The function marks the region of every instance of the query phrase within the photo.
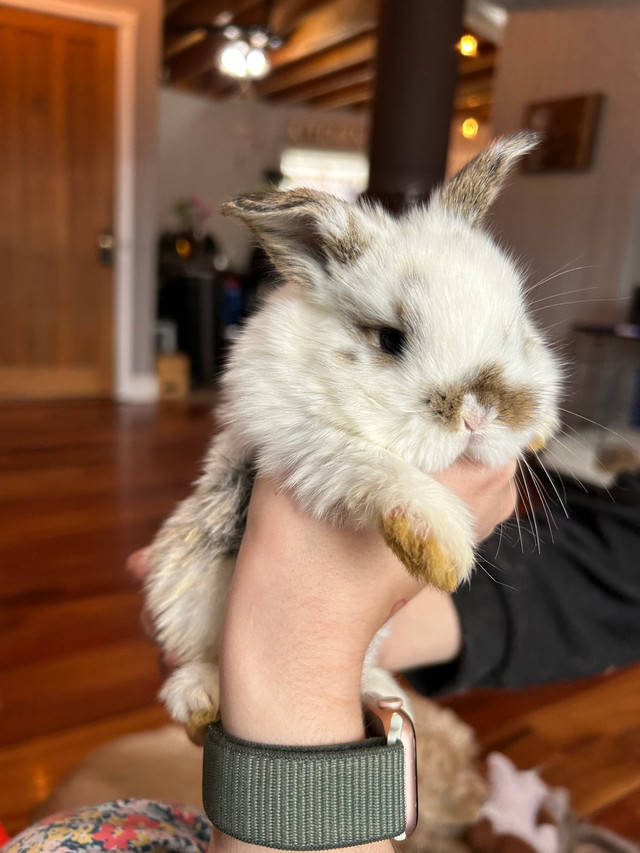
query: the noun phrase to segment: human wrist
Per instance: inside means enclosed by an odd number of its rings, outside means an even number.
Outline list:
[[[359,681],[364,651],[354,637],[336,636],[338,628],[344,636],[344,624],[337,626],[332,618],[314,619],[314,613],[284,604],[284,613],[277,606],[287,594],[272,577],[268,587],[253,582],[252,571],[245,572],[241,566],[230,593],[221,656],[221,706],[223,726],[228,733],[243,739],[281,745],[315,745],[359,739],[363,734],[359,694]]]

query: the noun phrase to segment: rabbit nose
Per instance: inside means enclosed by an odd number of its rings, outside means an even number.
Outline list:
[[[478,431],[490,423],[494,419],[494,414],[492,410],[482,405],[474,397],[470,400],[464,400],[461,416],[464,424],[467,429],[472,432]]]
[[[489,419],[488,413],[479,414],[477,413],[463,415],[463,421],[467,429],[471,431],[476,431],[485,426]]]

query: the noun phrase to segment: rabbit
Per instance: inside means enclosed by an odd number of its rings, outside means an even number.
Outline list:
[[[395,218],[373,203],[350,204],[323,192],[306,189],[243,195],[223,206],[223,213],[241,217],[257,237],[285,282],[248,321],[235,344],[222,380],[221,430],[213,439],[195,490],[165,523],[152,546],[146,594],[161,645],[181,662],[160,693],[174,719],[186,724],[193,737],[218,715],[218,657],[223,612],[255,472],[278,479],[306,514],[354,529],[375,527],[412,575],[449,592],[469,577],[474,563],[473,519],[461,500],[432,477],[464,454],[489,466],[502,466],[528,449],[540,449],[558,428],[557,400],[561,383],[560,363],[526,313],[522,274],[511,257],[480,227],[486,212],[516,162],[537,143],[536,134],[521,132],[496,141],[434,192],[428,203]],[[390,675],[375,668],[375,648],[366,660],[362,689],[389,694],[399,691]]]

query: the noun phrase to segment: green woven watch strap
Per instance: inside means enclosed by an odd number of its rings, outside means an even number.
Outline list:
[[[247,843],[288,850],[318,850],[351,846],[399,836],[405,830],[404,751],[401,742],[389,746],[384,737],[333,746],[303,747],[272,746],[244,741],[228,735],[217,724],[209,726],[204,747],[203,800],[205,810],[212,823],[224,833]]]

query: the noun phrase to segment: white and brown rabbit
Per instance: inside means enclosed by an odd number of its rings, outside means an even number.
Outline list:
[[[535,135],[525,132],[498,140],[435,192],[427,205],[395,218],[367,203],[352,205],[312,189],[245,195],[225,205],[223,212],[237,215],[248,224],[288,284],[271,294],[235,343],[223,381],[222,431],[213,438],[197,487],[166,522],[153,544],[147,594],[161,644],[181,662],[161,693],[172,715],[195,731],[218,712],[218,655],[223,612],[235,557],[242,535],[254,472],[274,476],[307,513],[352,528],[375,527],[411,573],[449,592],[469,576],[475,559],[470,513],[457,497],[431,477],[463,454],[496,467],[544,443],[556,429],[560,367],[527,314],[521,273],[514,262],[479,226],[510,169],[536,142]],[[375,681],[370,654],[364,682]]]

